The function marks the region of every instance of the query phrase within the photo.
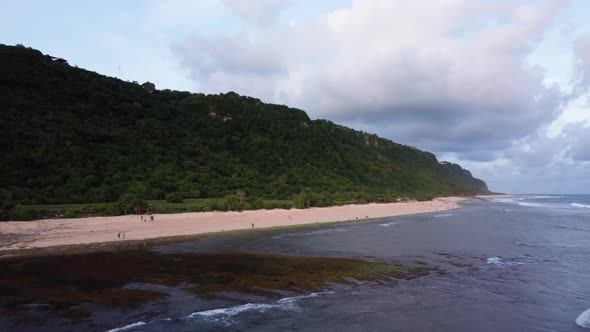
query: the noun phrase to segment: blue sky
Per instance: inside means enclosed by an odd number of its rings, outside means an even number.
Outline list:
[[[439,158],[458,162],[489,183],[493,190],[509,192],[549,193],[587,193],[590,186],[590,136],[587,86],[590,80],[590,1],[464,0],[424,1],[386,0],[344,1],[279,0],[73,1],[58,0],[50,2],[32,1],[2,2],[0,13],[0,43],[23,44],[69,60],[70,64],[131,81],[153,81],[157,87],[211,93],[232,91],[304,109],[314,118],[324,118],[436,153]]]

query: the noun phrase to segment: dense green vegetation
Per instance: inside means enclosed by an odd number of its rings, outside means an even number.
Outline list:
[[[0,146],[2,157],[0,168],[0,219],[28,219],[26,205],[118,202],[101,213],[108,214],[122,213],[125,208],[143,206],[147,200],[166,200],[171,204],[180,204],[187,199],[222,198],[228,209],[264,207],[264,200],[292,200],[295,207],[330,205],[339,202],[391,201],[400,198],[428,198],[439,195],[487,192],[486,184],[455,164],[439,162],[433,154],[322,120],[311,120],[305,112],[285,106],[264,103],[257,99],[232,93],[213,95],[165,90],[153,90],[149,84],[139,85],[70,66],[62,60],[46,56],[34,49],[0,45]],[[212,201],[200,210],[213,209]]]

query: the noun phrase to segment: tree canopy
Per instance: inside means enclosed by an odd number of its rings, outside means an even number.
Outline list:
[[[117,202],[125,195],[143,199],[228,197],[242,191],[248,197],[290,199],[301,193],[327,198],[375,200],[396,197],[419,198],[453,194],[469,194],[487,192],[487,185],[456,164],[439,162],[433,154],[323,120],[311,120],[304,111],[281,105],[270,104],[232,92],[215,95],[156,89],[151,83],[143,86],[68,65],[63,59],[48,56],[30,48],[0,45],[0,145],[2,160],[0,167],[0,219],[6,219],[17,204],[39,204]],[[233,196],[230,201],[239,205],[240,199]]]

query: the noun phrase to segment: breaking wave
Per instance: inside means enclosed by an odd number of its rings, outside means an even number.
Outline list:
[[[503,264],[502,259],[500,257],[494,256],[493,257],[487,258],[487,264],[498,265],[499,265]]]
[[[232,322],[231,317],[232,317],[245,312],[256,312],[263,313],[272,310],[297,311],[301,309],[298,305],[297,302],[302,299],[317,297],[321,294],[332,293],[330,292],[325,292],[323,293],[312,293],[308,295],[304,295],[292,297],[283,298],[273,303],[248,303],[232,307],[213,309],[195,312],[194,312],[184,318],[187,319],[201,319],[210,322],[217,323],[221,323],[225,325],[230,325]]]
[[[133,328],[145,325],[148,323],[141,321],[140,321],[121,327],[112,329],[107,331],[108,332],[115,332],[124,331]]]
[[[577,325],[584,328],[590,328],[590,308],[589,308],[578,316],[575,322],[576,322]]]
[[[263,313],[272,310],[297,311],[301,309],[297,303],[298,301],[302,299],[318,297],[322,294],[330,294],[334,292],[322,292],[320,293],[313,293],[306,295],[282,298],[275,302],[271,303],[248,303],[231,307],[206,310],[194,312],[187,316],[180,318],[186,320],[202,320],[211,323],[224,324],[222,325],[228,326],[233,324],[232,317],[245,312],[254,312]],[[173,319],[167,318],[147,322],[141,321],[129,324],[125,326],[112,329],[106,332],[119,332],[135,328],[157,322],[170,321]]]
[[[547,195],[539,195],[535,196],[528,196],[525,198],[530,199],[556,199],[563,198],[563,196]]]
[[[518,205],[528,207],[540,207],[540,208],[544,207],[548,207],[549,206],[548,204],[540,203],[522,202],[518,202]]]
[[[585,208],[590,208],[590,205],[583,204],[577,203],[571,203],[573,204],[569,204],[574,207]]]
[[[528,255],[521,255],[521,256],[513,258],[504,259],[498,256],[494,256],[487,258],[486,262],[487,264],[499,267],[513,267],[520,266],[527,263],[539,262],[540,261]]]

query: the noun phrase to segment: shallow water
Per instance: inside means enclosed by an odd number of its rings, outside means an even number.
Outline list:
[[[205,298],[172,287],[168,299],[149,303],[140,308],[115,313],[99,307],[93,320],[114,331],[265,331],[288,330],[330,331],[388,330],[411,331],[583,331],[588,318],[582,313],[590,307],[590,208],[590,196],[514,196],[516,197],[466,201],[464,209],[434,213],[288,230],[256,231],[156,247],[154,251],[164,253],[189,253],[246,251],[294,255],[354,258],[383,262],[397,262],[411,266],[431,266],[440,271],[417,279],[328,285],[323,292],[300,294],[284,292],[273,298],[258,294],[221,293]],[[0,332],[8,323],[8,318],[0,318]],[[127,285],[131,287],[163,287],[152,285]],[[46,329],[58,326],[47,324]]]

